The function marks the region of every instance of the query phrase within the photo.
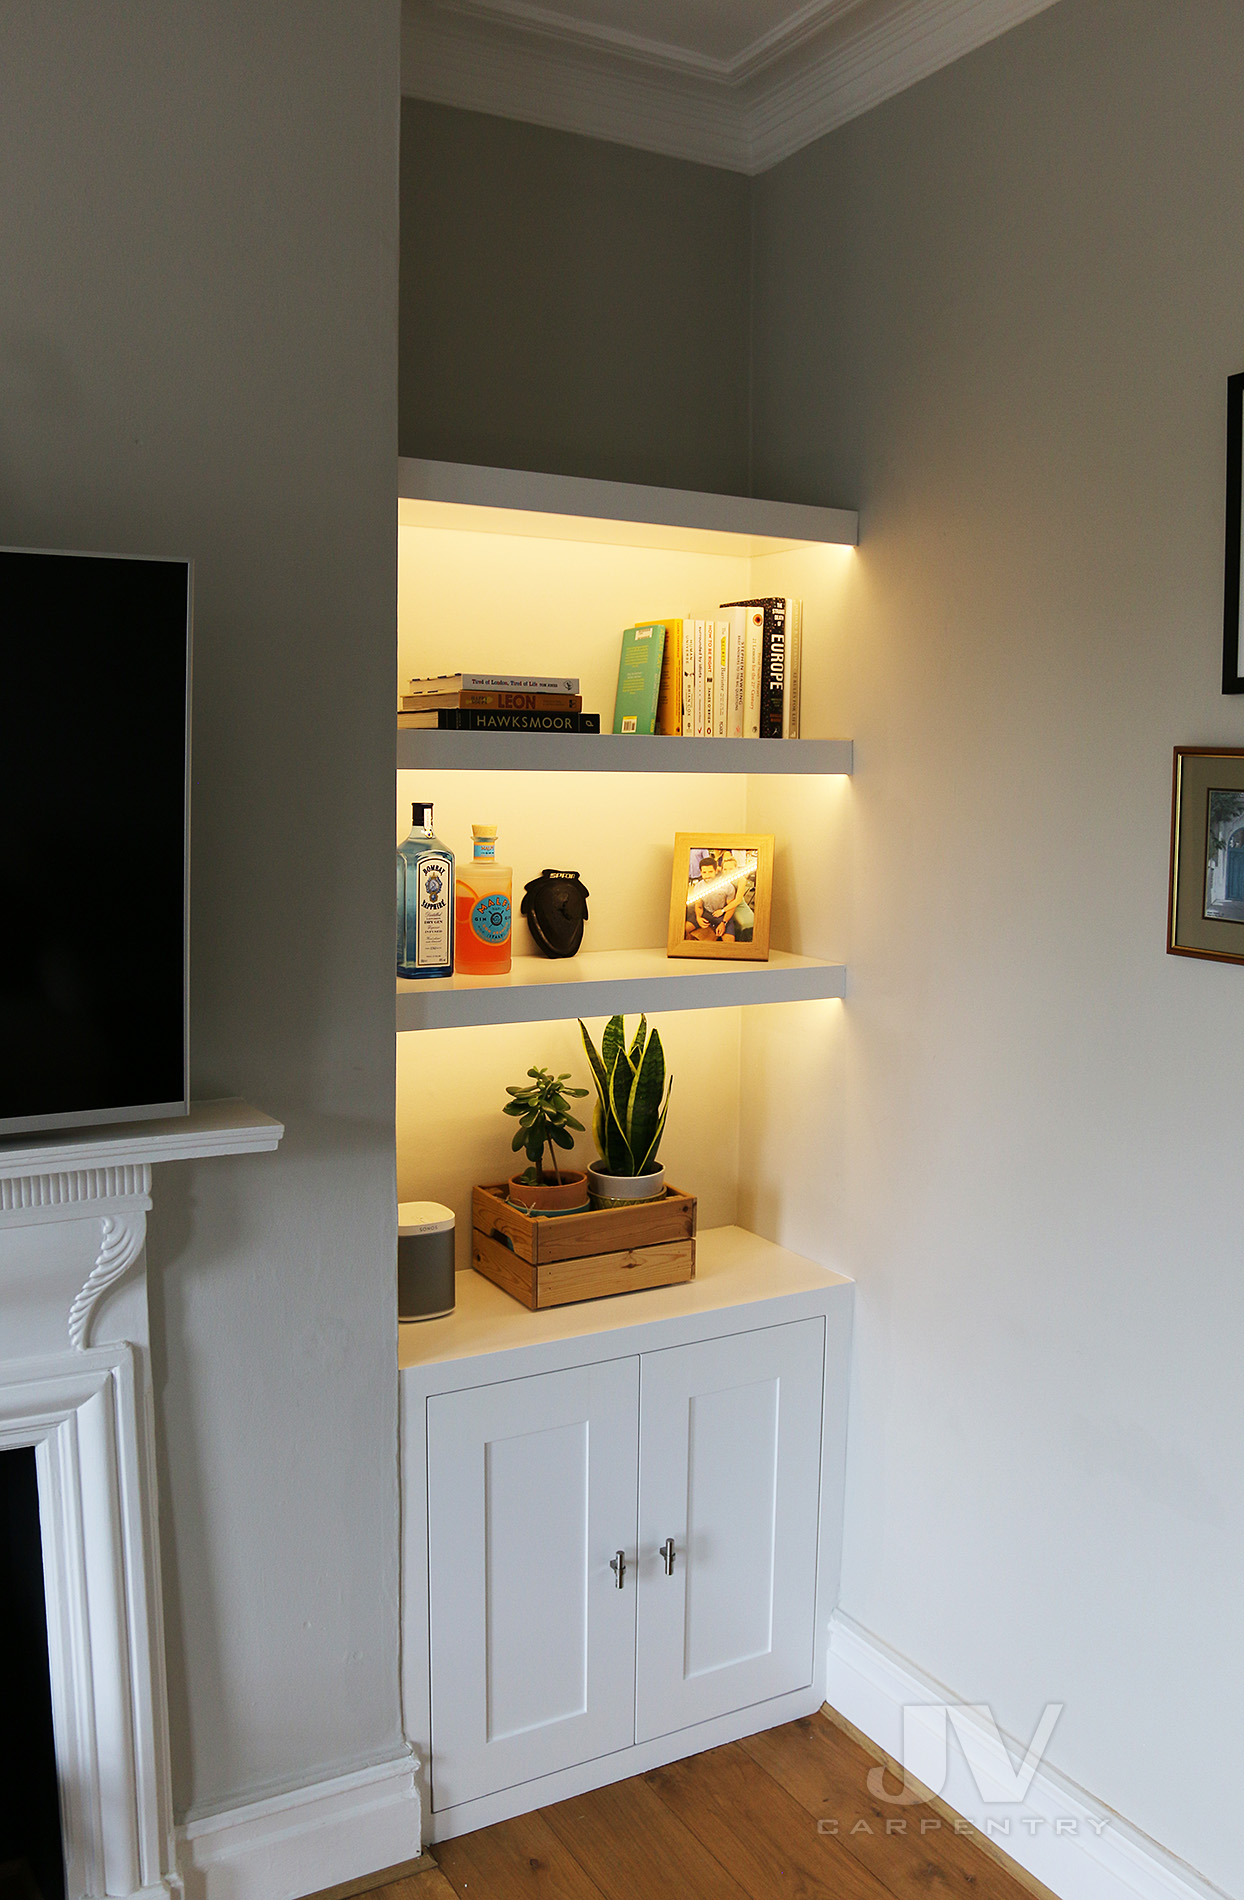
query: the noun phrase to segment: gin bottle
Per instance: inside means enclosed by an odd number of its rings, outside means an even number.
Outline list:
[[[432,827],[433,805],[416,802],[412,808],[412,829],[397,853],[397,976],[404,978],[436,978],[452,976],[454,955],[454,856],[435,835]]]

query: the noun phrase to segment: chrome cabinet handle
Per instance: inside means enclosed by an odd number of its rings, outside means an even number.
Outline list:
[[[674,1541],[671,1536],[659,1549],[658,1553],[664,1561],[666,1577],[672,1577],[674,1569],[675,1555],[675,1546]]]
[[[619,1549],[614,1557],[610,1559],[609,1567],[613,1571],[616,1581],[616,1587],[620,1590],[624,1588],[624,1581],[626,1566],[625,1550]]]

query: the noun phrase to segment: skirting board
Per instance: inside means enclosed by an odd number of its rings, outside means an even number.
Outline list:
[[[939,1804],[969,1823],[973,1834],[990,1841],[1060,1900],[1225,1900],[1221,1890],[1052,1767],[1039,1765],[1022,1802],[986,1801],[952,1726]],[[826,1704],[896,1761],[903,1759],[904,1708],[935,1710],[956,1704],[949,1691],[837,1610],[830,1620]],[[1004,1736],[1014,1764],[1023,1761],[1029,1743]],[[901,1819],[905,1808],[895,1804],[892,1815]]]
[[[177,1857],[187,1900],[297,1900],[418,1858],[421,1852],[421,1808],[414,1755],[407,1754],[397,1759],[230,1810],[189,1821],[177,1829]]]

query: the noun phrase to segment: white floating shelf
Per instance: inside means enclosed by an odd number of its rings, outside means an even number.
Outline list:
[[[125,1165],[274,1151],[285,1133],[283,1124],[237,1098],[193,1103],[187,1116],[108,1124],[19,1136],[0,1144],[0,1178],[7,1179],[22,1175],[92,1167]]]
[[[397,768],[487,771],[543,771],[800,775],[844,775],[853,771],[853,741],[840,739],[776,740],[585,734],[494,733],[399,729],[397,736]]]
[[[397,981],[397,1027],[400,1031],[603,1016],[619,1013],[670,1011],[833,998],[845,995],[845,966],[773,950],[767,963],[670,958],[660,949],[583,952],[569,960],[550,960],[536,956],[515,957],[510,975],[492,978],[468,977]]]
[[[623,545],[650,546],[701,552],[756,555],[816,544],[857,545],[858,517],[856,511],[575,477],[400,457],[398,466],[399,526],[419,525]]]

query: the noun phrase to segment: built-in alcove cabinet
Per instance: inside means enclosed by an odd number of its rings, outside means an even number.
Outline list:
[[[409,1734],[423,1765],[425,1831],[441,1839],[817,1708],[823,1698],[827,1618],[836,1598],[851,1287],[825,1256],[819,1198],[832,1190],[830,1083],[846,981],[838,910],[853,746],[834,729],[835,606],[849,579],[856,523],[849,513],[406,461],[399,505],[399,679],[469,668],[578,675],[586,706],[610,722],[622,627],[664,614],[714,615],[722,602],[770,592],[804,597],[804,733],[799,742],[399,732],[397,837],[405,836],[413,799],[433,801],[438,835],[467,857],[473,821],[499,825],[499,858],[515,867],[514,976],[398,984],[398,1198],[443,1200],[458,1214],[458,1310],[447,1320],[402,1326],[404,1700]],[[662,1154],[668,1179],[699,1197],[697,1278],[689,1284],[533,1314],[469,1270],[470,1186],[500,1177],[509,1152],[504,1087],[540,1064],[589,1082],[575,1018],[657,1012],[675,1087]],[[698,963],[664,956],[672,835],[699,828],[774,833],[776,858],[772,953],[768,963]],[[591,894],[584,950],[567,964],[536,956],[517,913],[524,882],[549,866],[578,869]],[[827,1150],[826,1164],[809,1174],[781,1121],[794,1101]],[[786,1228],[808,1238],[798,1253],[775,1243]]]

